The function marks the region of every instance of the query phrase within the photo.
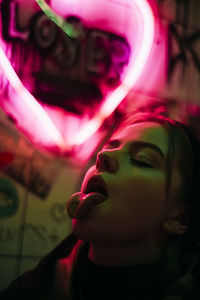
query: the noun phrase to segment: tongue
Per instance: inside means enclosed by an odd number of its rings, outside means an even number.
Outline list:
[[[80,193],[76,193],[71,196],[67,204],[67,211],[70,218],[82,219],[82,218],[86,217],[90,210],[96,205],[105,201],[106,200],[106,196],[97,192],[86,194],[79,192]]]

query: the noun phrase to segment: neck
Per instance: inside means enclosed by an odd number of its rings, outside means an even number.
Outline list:
[[[137,265],[141,264],[145,264],[157,262],[160,258],[162,250],[160,246],[159,248],[155,243],[147,243],[149,244],[143,243],[123,244],[117,245],[99,244],[91,241],[90,245],[88,257],[93,263],[104,266],[117,267],[125,267]]]

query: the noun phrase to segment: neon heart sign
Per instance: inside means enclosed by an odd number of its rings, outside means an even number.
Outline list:
[[[85,118],[86,121],[70,116],[77,124],[72,134],[68,136],[60,129],[56,122],[51,109],[43,106],[37,101],[20,80],[4,52],[3,47],[0,47],[0,67],[10,84],[10,102],[4,104],[3,108],[17,120],[20,127],[31,133],[36,141],[44,146],[50,147],[55,145],[63,151],[83,143],[98,130],[105,119],[112,113],[138,81],[144,69],[150,53],[154,40],[155,22],[153,13],[151,8],[146,0],[116,0],[115,2],[123,7],[126,11],[128,21],[125,25],[128,29],[126,33],[129,42],[132,48],[130,59],[122,81],[117,88],[106,96],[99,109],[91,118]],[[67,12],[67,4],[71,7],[82,1],[61,0],[52,1],[51,8],[47,5],[45,1],[40,0],[36,0],[39,5],[48,17],[52,19],[54,23],[62,29],[66,35],[71,35],[76,39],[76,32],[66,24],[64,17],[65,13],[64,8]],[[96,27],[100,29],[104,26],[103,30],[115,31],[116,24],[104,24],[98,17],[99,8],[97,6],[94,14],[94,3],[90,0],[84,1],[87,9],[82,7],[80,12],[84,11],[86,15],[79,16],[86,21],[88,26]],[[108,4],[114,2],[106,0]],[[34,133],[31,132],[34,126]],[[94,16],[94,20],[91,20],[92,16]],[[63,11],[63,17],[61,16]]]

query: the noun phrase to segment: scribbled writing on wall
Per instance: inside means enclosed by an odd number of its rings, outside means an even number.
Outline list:
[[[124,37],[108,32],[94,28],[86,28],[81,19],[76,16],[70,16],[66,18],[66,22],[72,27],[78,28],[81,34],[76,40],[67,35],[41,11],[34,11],[27,25],[22,27],[19,15],[19,3],[15,0],[3,0],[1,7],[2,12],[1,16],[2,20],[2,36],[4,40],[10,48],[11,56],[10,58],[15,69],[20,78],[35,98],[44,103],[50,105],[60,107],[66,110],[81,115],[85,107],[92,111],[96,108],[92,104],[98,105],[104,99],[105,93],[120,84],[122,75],[126,66],[129,62],[130,50],[129,44]],[[100,79],[106,87],[103,89],[99,83]]]
[[[198,31],[193,32],[189,34],[184,31],[180,32],[176,26],[177,25],[171,24],[169,25],[168,46],[169,61],[168,76],[168,80],[170,81],[175,70],[178,65],[181,64],[182,68],[183,78],[188,66],[191,61],[195,67],[196,71],[200,74],[200,55],[199,50],[200,34],[200,30]],[[177,50],[178,48],[178,52],[177,54]]]
[[[49,213],[51,217],[54,221],[56,223],[60,224],[64,222],[66,222],[67,218],[66,209],[66,202],[62,203],[54,203],[51,207]]]
[[[54,227],[48,227],[44,225],[40,224],[25,223],[23,227],[22,228],[18,228],[17,226],[10,225],[0,224],[0,240],[1,248],[0,253],[3,254],[3,244],[8,245],[8,243],[14,243],[19,239],[21,235],[25,235],[25,247],[33,246],[33,245],[39,249],[41,248],[45,250],[47,246],[53,246],[57,244],[61,238],[60,234],[59,233],[58,228]]]
[[[180,84],[183,84],[186,78],[189,68],[192,63],[196,72],[196,75],[200,76],[200,54],[199,50],[200,36],[200,29],[192,29],[190,24],[192,19],[191,12],[191,1],[185,0],[176,0],[172,1],[164,0],[158,0],[159,9],[161,18],[165,19],[169,22],[168,27],[168,38],[167,42],[168,48],[168,71],[167,78],[170,83],[173,79],[173,74],[176,72],[177,68],[181,68],[181,73]],[[197,0],[194,5],[199,6]]]
[[[19,199],[18,192],[16,188],[12,182],[5,178],[0,177],[0,218],[4,217],[8,217],[16,213],[18,208],[19,203]]]
[[[191,5],[191,1],[189,0],[171,0],[173,1],[165,0],[157,0],[158,2],[160,17],[171,21],[174,23],[176,23],[187,27],[190,19]]]

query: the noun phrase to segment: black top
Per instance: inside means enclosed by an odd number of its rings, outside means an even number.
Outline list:
[[[79,300],[103,300],[113,299],[116,300],[156,300],[161,299],[160,268],[160,263],[155,263],[147,264],[130,267],[106,267],[94,264],[88,258],[88,247],[85,247],[78,259],[74,274],[74,285],[73,287],[74,299]]]
[[[166,293],[161,286],[161,268],[159,263],[154,263],[141,265],[130,267],[105,267],[94,264],[88,258],[89,243],[84,244],[81,248],[76,236],[72,234],[59,244],[51,253],[44,257],[35,269],[24,274],[12,282],[8,288],[0,293],[0,300],[52,300],[104,300],[162,300],[162,295]],[[61,271],[62,280],[59,281],[61,287],[69,283],[70,293],[65,290],[61,297],[56,285],[55,278],[57,262],[63,258],[68,258],[72,254],[75,264],[72,269],[69,268],[64,277]],[[182,288],[182,294],[180,299],[189,300],[200,300],[200,288],[199,281],[195,282],[195,290],[185,294],[184,284],[186,285],[191,284],[191,278],[189,275],[189,280],[184,281]],[[194,270],[199,279],[199,265]],[[72,265],[72,261],[68,260],[68,266]],[[72,253],[73,249],[81,251]],[[177,293],[171,295],[179,295]]]

